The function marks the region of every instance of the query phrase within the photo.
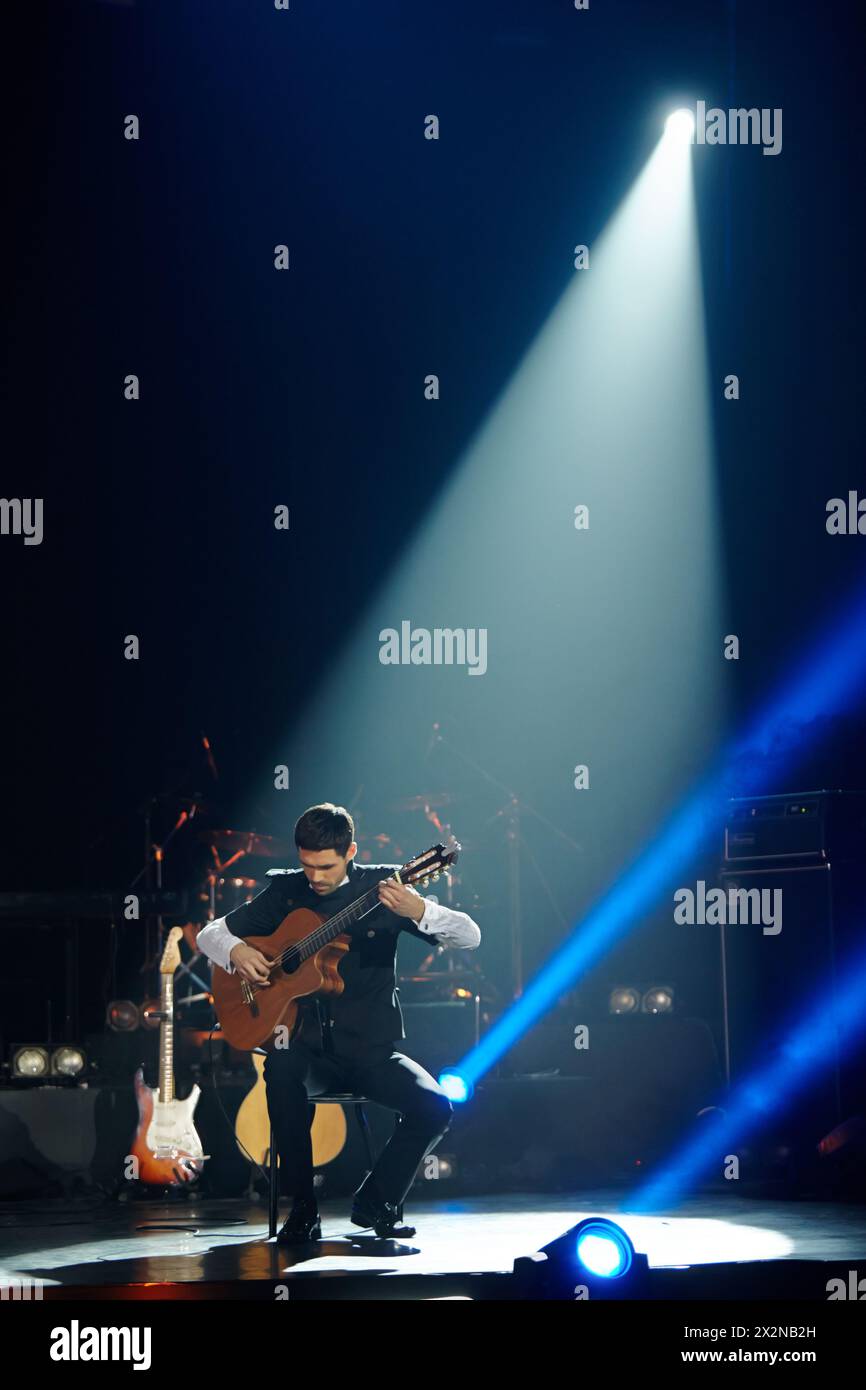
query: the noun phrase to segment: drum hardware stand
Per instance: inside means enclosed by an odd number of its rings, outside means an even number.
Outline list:
[[[182,975],[189,975],[191,981],[195,983],[207,998],[211,998],[210,984],[194,972],[193,968],[198,961],[205,959],[204,954],[197,950],[188,963],[181,962],[175,973],[175,980]],[[178,1000],[178,1004],[188,1004],[192,1002],[189,995]]]
[[[523,941],[520,898],[521,884],[521,849],[525,852],[550,902],[555,914],[565,928],[569,927],[566,919],[556,902],[551,889],[521,830],[521,812],[527,812],[582,856],[585,849],[529,804],[441,734],[441,725],[437,723],[431,748],[441,745],[449,749],[484,780],[506,794],[507,799],[487,824],[500,820],[505,820],[505,840],[508,868],[509,914],[511,952],[512,987],[514,999],[523,994]]]
[[[197,759],[191,759],[180,780],[172,790],[151,795],[139,809],[144,818],[144,856],[142,866],[130,884],[130,890],[134,890],[143,877],[146,891],[162,887],[162,867],[164,851],[181,828],[194,817],[202,806],[207,810],[203,793],[196,791],[189,796],[179,790],[197,775]],[[164,931],[163,917],[158,914],[149,914],[144,922],[145,957],[140,973],[144,975],[154,969],[160,956]],[[179,802],[183,807],[174,826],[161,846],[154,845],[152,823],[154,808],[162,802]],[[218,773],[207,735],[202,731],[200,739],[208,767],[214,781],[218,781]],[[190,810],[186,809],[184,803],[189,803]]]
[[[130,884],[130,890],[134,890],[143,877],[146,892],[159,891],[163,886],[163,865],[165,850],[184,825],[195,817],[201,797],[192,800],[190,810],[183,809],[161,846],[154,843],[152,831],[153,808],[164,798],[164,794],[157,794],[150,797],[142,808],[145,826],[144,863]],[[154,967],[160,956],[164,931],[164,922],[161,914],[149,914],[145,919],[145,958],[140,972],[146,976]]]

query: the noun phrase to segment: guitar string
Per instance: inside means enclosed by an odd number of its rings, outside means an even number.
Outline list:
[[[312,942],[321,937],[321,944],[325,944],[334,927],[344,918],[351,920],[351,914],[368,898],[377,897],[378,883],[375,889],[370,889],[357,900],[330,918],[312,933],[308,936],[286,948],[274,961],[273,965],[280,965],[290,957],[296,954],[300,955],[302,949],[310,946]],[[393,874],[378,882],[395,878]]]
[[[278,965],[295,954],[299,955],[306,949],[305,959],[316,952],[309,949],[312,943],[316,941],[316,949],[322,944],[326,944],[332,933],[334,926],[344,919],[350,924],[353,917],[358,920],[378,904],[378,884],[397,878],[397,873],[402,874],[407,866],[403,866],[398,872],[387,876],[359,898],[329,919],[307,937],[289,946],[279,957],[275,958],[273,964]],[[408,880],[409,886],[419,877],[426,876],[426,869],[419,875],[416,865],[415,877]],[[371,900],[369,906],[362,912],[357,911],[367,899]]]
[[[378,904],[378,883],[387,883],[397,877],[399,873],[403,873],[403,869],[398,869],[396,873],[388,874],[366,892],[330,917],[301,941],[292,942],[274,961],[274,965],[280,965],[292,955],[299,955],[303,948],[310,948],[311,942],[316,941],[318,946],[327,944],[328,939],[334,929],[335,923],[341,923],[344,918],[350,923],[355,916],[358,921]],[[371,899],[370,905],[362,912],[356,912],[365,901]],[[307,950],[307,958],[317,952]],[[409,880],[411,884],[415,880]]]
[[[301,957],[302,948],[309,948],[315,940],[317,949],[325,944],[331,936],[334,926],[345,919],[349,925],[357,909],[368,899],[378,899],[378,887],[379,883],[393,880],[397,877],[396,873],[387,876],[355,901],[329,919],[307,937],[285,949],[272,963],[272,968],[281,965],[291,957],[298,955],[299,959],[305,959],[316,952],[309,950],[305,957]],[[417,864],[414,870],[417,876],[425,876],[423,872],[417,875]],[[403,866],[398,872],[402,874],[407,866]],[[368,912],[375,904],[372,900]],[[359,913],[358,919],[366,913]]]

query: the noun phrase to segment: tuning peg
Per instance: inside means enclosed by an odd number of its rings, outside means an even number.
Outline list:
[[[440,871],[436,871],[432,876],[432,882],[437,882],[440,876]]]
[[[426,877],[421,880],[421,885],[426,888],[429,884],[429,878]]]

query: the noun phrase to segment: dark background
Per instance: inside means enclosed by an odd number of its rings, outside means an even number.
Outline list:
[[[449,818],[467,846],[461,896],[485,932],[478,963],[508,997],[503,794],[450,748],[429,748],[432,721],[441,720],[455,746],[578,843],[573,852],[529,815],[523,873],[527,968],[534,970],[701,767],[683,764],[660,793],[621,774],[600,835],[570,790],[567,727],[560,787],[541,774],[521,717],[499,717],[508,670],[409,702],[402,721],[353,720],[353,689],[345,689],[346,724],[302,745],[297,722],[364,612],[573,273],[560,249],[599,234],[657,141],[661,114],[687,92],[719,104],[784,108],[784,152],[731,151],[695,166],[711,379],[737,370],[744,388],[736,411],[714,399],[729,624],[745,654],[723,672],[732,727],[833,616],[863,572],[863,538],[826,535],[825,500],[862,486],[863,205],[860,34],[854,7],[806,3],[598,3],[579,15],[563,0],[480,0],[436,4],[295,0],[288,15],[259,0],[128,5],[80,2],[7,6],[7,299],[4,495],[45,498],[44,544],[0,538],[4,592],[1,889],[125,888],[141,867],[142,807],[156,793],[201,793],[211,804],[206,823],[287,835],[306,804],[328,798],[351,805],[365,834],[386,833],[410,855],[438,837],[421,815],[395,811],[399,798],[446,788],[456,798]],[[59,998],[44,933],[5,926],[4,1041],[41,1034],[46,997]],[[715,948],[685,953],[667,918],[625,950],[621,965],[676,978],[695,1011],[715,1008]],[[775,788],[866,785],[857,711]],[[143,993],[139,980],[109,978],[105,927],[83,929],[92,1025],[102,992]],[[169,884],[194,885],[199,845],[186,829],[165,862]],[[431,368],[448,374],[448,395],[431,413],[418,385]],[[421,122],[428,111],[444,116],[448,139],[421,142]],[[275,749],[292,768],[292,791],[272,791]],[[272,246],[289,242],[293,270],[275,275]],[[269,524],[278,502],[292,507],[288,536]],[[141,116],[142,140],[121,138],[125,113]],[[123,401],[126,373],[141,376],[142,401]],[[125,634],[141,636],[142,660],[123,660]],[[168,801],[153,825],[161,839],[177,813]],[[199,740],[209,736],[220,776],[212,779]],[[533,537],[508,563],[532,563]],[[127,931],[127,969],[135,971],[136,938]]]

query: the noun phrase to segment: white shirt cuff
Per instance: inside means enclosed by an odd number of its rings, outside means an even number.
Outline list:
[[[465,913],[457,911],[428,898],[425,902],[424,914],[416,925],[421,932],[436,938],[444,944],[465,949],[474,949],[480,944],[481,936],[480,930],[476,923]]]
[[[219,918],[205,926],[199,934],[196,943],[199,950],[228,973],[234,973],[234,966],[230,959],[231,950],[238,944],[242,944],[242,939],[234,936],[228,928],[224,918]]]

